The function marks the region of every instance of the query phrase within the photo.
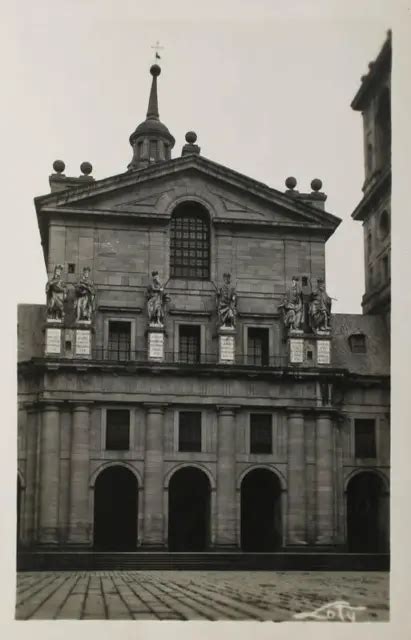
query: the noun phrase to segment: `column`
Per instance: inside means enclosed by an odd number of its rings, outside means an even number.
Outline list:
[[[222,550],[233,550],[237,548],[236,487],[236,446],[235,413],[237,407],[229,406],[217,406],[218,414],[217,436],[218,440],[217,461],[217,489],[216,493],[217,509],[216,547]]]
[[[24,523],[24,542],[29,545],[34,542],[35,534],[35,520],[34,516],[35,502],[36,480],[37,441],[37,421],[38,415],[36,407],[32,406],[28,408],[27,422],[26,455],[26,489],[25,512],[23,521]]]
[[[68,542],[72,544],[85,544],[89,543],[90,528],[89,511],[89,432],[90,428],[89,421],[89,407],[86,403],[73,406],[72,419],[72,431],[70,465],[70,495],[69,528]]]
[[[52,404],[48,404],[43,407],[41,415],[40,452],[40,498],[39,502],[40,512],[38,536],[39,542],[43,544],[58,544],[58,518],[59,484],[60,440],[60,430],[59,409],[58,405]]]
[[[289,545],[302,545],[306,544],[306,490],[305,467],[304,426],[304,416],[302,412],[297,411],[293,411],[288,414],[288,494],[287,541]]]
[[[163,421],[165,405],[159,403],[146,405],[147,410],[145,440],[144,485],[144,497],[143,546],[153,548],[164,548],[163,488],[163,440]]]
[[[316,453],[316,475],[317,497],[317,535],[316,544],[329,545],[334,544],[334,498],[333,475],[334,471],[333,466],[333,422],[330,414],[326,412],[321,412],[317,416]]]

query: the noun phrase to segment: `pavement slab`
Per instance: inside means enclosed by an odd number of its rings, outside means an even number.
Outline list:
[[[308,572],[250,571],[127,571],[22,572],[17,574],[16,607],[16,620],[40,619],[47,620],[81,619],[140,620],[246,620],[279,622],[305,620],[380,622],[389,621],[389,572]]]

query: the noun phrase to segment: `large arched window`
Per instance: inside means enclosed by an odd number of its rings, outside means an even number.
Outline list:
[[[196,203],[185,203],[178,206],[174,212],[171,221],[170,250],[170,276],[176,278],[209,279],[210,275],[210,235],[208,215],[204,208]]]

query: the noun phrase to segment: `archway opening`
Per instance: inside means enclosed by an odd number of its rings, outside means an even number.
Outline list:
[[[209,547],[210,537],[210,484],[207,475],[202,471],[193,467],[186,467],[175,472],[170,480],[169,489],[169,511],[168,534],[168,546],[170,551],[205,551]]]
[[[94,545],[95,549],[121,551],[135,549],[137,544],[138,487],[138,483],[134,474],[128,469],[122,466],[112,466],[102,471],[96,479],[94,493]]]
[[[371,472],[363,472],[354,476],[350,481],[347,488],[347,542],[349,551],[353,552],[372,553],[388,551],[389,545],[389,497],[384,487],[384,483],[378,475]]]
[[[22,485],[21,480],[19,474],[17,477],[17,511],[16,536],[17,546],[21,545],[20,544],[21,534],[21,514],[22,492]]]
[[[281,502],[281,487],[280,482],[276,474],[267,469],[255,469],[246,474],[241,484],[241,547],[243,551],[256,552],[267,552],[274,551],[281,547],[282,543]]]

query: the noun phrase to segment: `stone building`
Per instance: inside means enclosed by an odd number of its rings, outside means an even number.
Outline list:
[[[90,163],[82,163],[82,177],[65,177],[63,161],[56,161],[50,180],[51,193],[34,199],[47,274],[47,305],[19,305],[18,540],[22,548],[200,551],[212,550],[243,551],[314,550],[387,551],[389,538],[389,358],[387,328],[378,314],[387,310],[374,304],[368,279],[363,315],[330,314],[331,300],[325,290],[325,244],[341,221],[326,210],[321,180],[312,180],[310,193],[298,192],[294,178],[288,178],[282,192],[203,157],[194,132],[188,132],[180,157],[170,157],[176,140],[159,118],[157,92],[160,68],[153,64],[147,119],[131,134],[132,158],[125,173],[94,181]],[[368,171],[364,199],[353,216],[364,221],[366,229],[384,227],[382,216],[366,199],[385,174]],[[354,109],[372,103],[379,65],[374,66],[354,100]],[[365,112],[367,145],[373,126]],[[372,267],[379,256],[365,252]]]

